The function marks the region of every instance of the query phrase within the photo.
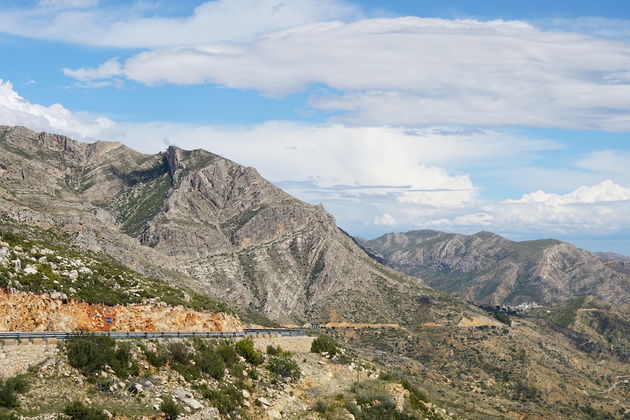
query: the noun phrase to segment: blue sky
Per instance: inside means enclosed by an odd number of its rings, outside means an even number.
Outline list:
[[[169,144],[204,148],[258,169],[268,179],[307,202],[323,203],[347,232],[370,238],[385,232],[424,228],[469,233],[487,229],[517,240],[554,236],[591,250],[630,253],[630,3],[621,1],[444,1],[234,0],[196,1],[0,0],[0,48],[4,60],[0,68],[0,124],[19,124],[91,141],[95,139],[118,140],[144,152],[157,152]]]

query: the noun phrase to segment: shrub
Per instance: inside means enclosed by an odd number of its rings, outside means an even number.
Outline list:
[[[291,356],[285,353],[281,355],[275,356],[270,356],[268,367],[269,371],[280,377],[283,377],[293,379],[298,379],[301,375],[301,371],[297,363],[291,357]]]
[[[235,345],[235,351],[241,356],[249,363],[254,365],[258,365],[262,363],[264,359],[262,355],[255,349],[252,340],[239,340]]]
[[[225,363],[223,359],[216,351],[212,350],[206,350],[199,353],[196,361],[197,365],[201,371],[208,374],[214,378],[214,379],[221,380],[223,379],[226,367]]]
[[[322,400],[319,400],[315,403],[314,410],[322,414],[326,414],[330,409],[330,407],[328,403]]]
[[[238,363],[238,355],[235,350],[233,346],[229,343],[224,343],[216,346],[216,350],[223,360],[226,366],[230,368]]]
[[[5,412],[0,412],[0,420],[19,420],[19,418],[15,413]]]
[[[115,340],[107,336],[88,335],[71,337],[66,344],[68,361],[70,365],[80,370],[86,375],[91,374],[100,370],[106,365],[110,366],[119,377],[124,378],[131,376],[137,376],[139,373],[139,367],[135,361],[131,358],[131,347],[129,343],[119,343],[117,347]]]
[[[311,352],[316,353],[321,353],[326,352],[331,355],[338,354],[339,349],[338,343],[331,337],[325,335],[321,335],[315,339],[312,343],[311,348]]]
[[[174,420],[178,418],[181,412],[181,407],[169,396],[167,395],[162,397],[162,402],[160,406],[160,409],[164,414],[167,420]]]
[[[228,385],[217,390],[207,389],[203,391],[203,397],[211,401],[212,405],[218,409],[220,413],[225,414],[233,412],[240,408],[244,399],[242,392],[238,388]]]
[[[68,416],[73,420],[107,420],[108,416],[101,410],[96,409],[85,405],[79,401],[75,401],[70,403],[65,406],[64,413]]]
[[[168,348],[170,355],[172,360],[178,363],[184,364],[188,364],[190,359],[190,355],[188,347],[182,343],[175,342],[170,344]]]
[[[268,345],[266,349],[267,354],[270,355],[278,355],[283,353],[283,352],[282,348],[278,345],[279,346],[275,347],[272,345]]]
[[[22,376],[15,376],[17,377],[10,378],[0,382],[0,407],[9,408],[14,408],[18,406],[17,394],[23,393],[28,390],[28,384]]]
[[[496,319],[500,322],[505,324],[509,326],[511,326],[511,320],[509,316],[506,313],[502,312],[494,312],[493,314],[495,318]]]
[[[103,366],[109,363],[114,359],[115,347],[115,343],[113,339],[107,336],[99,336],[90,335],[86,336],[75,336],[70,338],[66,343],[68,361],[70,365],[80,370],[85,374],[91,374],[103,368]]]
[[[154,352],[149,350],[145,350],[144,353],[147,360],[151,365],[158,368],[164,366],[168,360],[168,356],[165,352],[161,351]]]

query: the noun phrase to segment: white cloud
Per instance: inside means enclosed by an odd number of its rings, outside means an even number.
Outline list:
[[[236,41],[248,39],[259,34],[314,22],[357,17],[360,13],[358,8],[340,0],[219,0],[207,1],[196,8],[189,17],[159,17],[159,3],[150,7],[150,14],[146,13],[147,2],[129,2],[118,7],[81,9],[99,3],[95,0],[43,0],[38,8],[29,10],[19,9],[7,9],[0,11],[0,31],[25,37],[49,39],[95,46],[129,48],[153,48],[170,46],[193,45],[228,40]]]
[[[622,176],[630,179],[630,151],[620,150],[601,150],[589,154],[581,159],[576,164],[577,167],[598,173],[608,174],[612,176]]]
[[[36,130],[57,132],[81,139],[90,139],[111,134],[114,124],[110,119],[102,117],[95,117],[85,113],[71,111],[58,104],[54,104],[47,107],[31,103],[23,98],[13,89],[13,85],[8,81],[4,82],[0,78],[0,125],[22,125]]]
[[[64,74],[82,82],[92,82],[96,80],[110,79],[122,74],[122,68],[117,58],[113,58],[103,63],[95,68],[81,68],[74,70],[67,68],[63,69]]]
[[[424,218],[424,226],[442,228],[474,230],[484,229],[515,234],[529,234],[554,235],[577,234],[602,235],[625,232],[630,228],[630,187],[625,187],[607,180],[591,186],[581,186],[565,194],[555,194],[539,191],[524,195],[519,199],[511,200],[495,203],[478,203],[471,205],[466,213],[444,218],[426,219],[424,214],[415,215],[418,220]]]
[[[592,185],[585,185],[563,194],[535,191],[517,199],[498,202],[480,201],[477,186],[468,174],[445,169],[465,165],[479,168],[489,162],[507,167],[522,163],[523,156],[556,147],[553,143],[511,137],[499,131],[431,129],[409,129],[390,127],[350,127],[339,124],[308,125],[294,122],[273,121],[249,127],[197,126],[164,122],[142,123],[122,123],[69,110],[58,104],[47,106],[33,104],[18,95],[10,83],[0,81],[0,125],[24,125],[37,130],[57,132],[81,139],[117,140],[144,152],[158,152],[170,143],[185,148],[203,148],[256,168],[266,177],[300,198],[313,202],[324,202],[328,210],[336,215],[341,225],[356,233],[362,229],[409,229],[422,227],[462,231],[487,229],[509,234],[545,235],[580,234],[605,235],[626,232],[630,229],[630,189],[609,180]]]
[[[393,226],[397,225],[397,222],[395,218],[388,213],[384,213],[384,214],[377,216],[374,217],[373,223],[377,225],[389,226]]]
[[[508,203],[538,203],[550,206],[555,206],[568,204],[587,203],[593,203],[611,201],[617,201],[630,200],[630,189],[617,185],[610,180],[606,180],[594,186],[582,186],[567,194],[563,195],[547,193],[541,190],[528,194],[523,195],[520,199],[514,200],[507,200]]]
[[[266,35],[247,43],[219,43],[145,51],[125,60],[121,71],[128,79],[147,84],[170,83],[191,84],[210,83],[238,89],[254,89],[267,96],[280,96],[305,90],[312,84],[327,85],[340,93],[311,97],[310,105],[317,109],[342,113],[337,120],[357,124],[378,124],[415,126],[425,124],[522,125],[619,131],[630,130],[630,83],[624,75],[630,67],[630,43],[589,37],[581,34],[543,31],[523,22],[427,19],[409,17],[389,19],[366,19],[351,23],[333,22],[309,24]]]

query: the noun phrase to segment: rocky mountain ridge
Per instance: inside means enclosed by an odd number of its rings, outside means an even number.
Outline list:
[[[417,316],[417,298],[436,294],[417,280],[406,277],[371,260],[353,240],[336,226],[334,218],[321,207],[301,202],[263,179],[256,171],[203,150],[185,151],[172,146],[160,154],[147,155],[136,152],[119,143],[99,142],[88,144],[52,134],[34,132],[22,127],[0,127],[0,213],[11,220],[47,228],[54,227],[70,234],[74,246],[108,254],[135,270],[186,286],[200,293],[211,295],[277,320],[299,322],[320,321],[412,322]]]
[[[438,290],[458,295],[468,300],[488,304],[517,304],[534,301],[540,304],[549,304],[580,296],[594,296],[622,310],[630,310],[630,272],[617,262],[603,260],[589,252],[567,243],[551,239],[519,242],[514,242],[490,232],[482,232],[472,235],[453,234],[429,230],[418,230],[404,233],[390,233],[371,240],[360,240],[361,244],[380,261],[407,274],[421,278],[430,286]]]

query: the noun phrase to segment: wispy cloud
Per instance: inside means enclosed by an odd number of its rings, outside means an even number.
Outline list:
[[[361,15],[360,8],[342,0],[218,0],[208,1],[196,7],[188,17],[159,16],[160,8],[156,5],[148,8],[151,13],[146,13],[146,2],[130,1],[116,7],[96,7],[100,2],[96,0],[41,0],[37,8],[21,9],[5,9],[0,11],[0,32],[34,38],[55,40],[93,46],[127,48],[154,48],[172,46],[192,45],[229,40],[233,41],[246,40],[263,33],[301,25],[306,23],[342,19],[354,19]]]
[[[612,41],[579,34],[540,30],[524,22],[427,19],[410,17],[390,19],[367,19],[350,23],[334,22],[309,24],[262,36],[251,42],[208,44],[146,51],[133,56],[121,63],[116,75],[148,85],[164,83],[193,84],[214,84],[237,89],[254,89],[264,95],[276,97],[304,91],[314,83],[333,88],[337,93],[313,96],[309,104],[316,109],[338,113],[336,120],[344,123],[415,126],[429,124],[482,125],[517,125],[613,131],[630,131],[630,80],[625,76],[630,68],[630,42]],[[80,77],[100,77],[100,68],[75,70]]]

